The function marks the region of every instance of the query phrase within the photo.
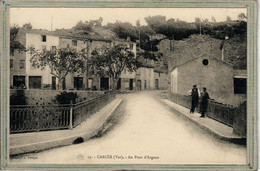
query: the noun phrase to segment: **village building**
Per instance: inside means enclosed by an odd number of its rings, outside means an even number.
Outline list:
[[[58,81],[56,77],[51,74],[49,67],[45,67],[43,70],[34,68],[30,62],[31,54],[28,50],[32,48],[36,50],[41,50],[46,49],[48,50],[68,47],[77,49],[79,51],[86,50],[87,56],[90,57],[93,50],[102,46],[107,46],[111,47],[120,43],[127,44],[130,49],[136,58],[136,42],[131,42],[129,38],[126,40],[108,36],[110,33],[104,35],[103,37],[95,33],[91,34],[86,37],[78,36],[74,34],[63,31],[58,33],[44,30],[30,30],[20,29],[15,39],[17,41],[21,43],[27,50],[12,49],[10,55],[10,84],[11,88],[40,89],[57,89],[58,85]],[[111,79],[108,77],[100,77],[96,75],[91,75],[87,72],[83,73],[69,73],[63,81],[62,85],[62,89],[66,90],[107,90],[111,89]],[[117,86],[117,90],[136,90],[136,72],[131,72],[126,69],[124,69],[118,81]],[[104,31],[99,29],[99,32]]]
[[[34,49],[41,50],[45,49],[49,50],[53,48],[57,48],[59,45],[59,37],[48,31],[40,30],[32,30],[28,31],[24,29],[20,29],[16,36],[15,41],[19,42],[24,46],[26,50],[11,49],[10,61],[11,74],[10,83],[11,88],[17,88],[36,89],[43,89],[50,88],[52,84],[53,79],[50,73],[50,70],[47,66],[44,70],[36,69],[31,65],[30,60],[32,54],[27,50],[32,48]]]
[[[246,101],[246,85],[247,75],[246,69],[233,67],[234,65],[239,63],[238,60],[242,59],[242,60],[246,59],[246,53],[241,53],[233,52],[234,57],[231,56],[229,51],[224,52],[224,48],[220,49],[221,40],[216,39],[205,36],[195,35],[185,40],[174,42],[173,51],[169,51],[169,71],[169,92],[184,95],[188,95],[189,90],[195,85],[202,91],[202,87],[206,87],[211,99],[216,101],[216,102],[233,105],[238,105],[244,101]],[[225,44],[232,45],[231,40]],[[170,43],[168,43],[169,47]],[[244,46],[241,42],[242,46]]]
[[[242,102],[246,99],[246,92],[240,89],[246,90],[244,88],[239,86],[246,86],[246,84],[238,84],[243,81],[236,79],[241,78],[239,75],[235,75],[233,68],[231,64],[224,61],[218,59],[210,54],[204,54],[177,66],[172,69],[171,74],[171,83],[170,92],[173,93],[185,95],[188,95],[188,91],[195,85],[202,91],[202,87],[206,87],[211,99],[212,99],[218,102],[228,104],[237,105]],[[247,78],[243,76],[243,80]]]

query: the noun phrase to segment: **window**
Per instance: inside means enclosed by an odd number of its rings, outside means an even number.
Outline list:
[[[42,35],[41,38],[42,38],[42,42],[46,42],[46,35]]]
[[[54,51],[56,50],[56,46],[52,46],[51,48],[53,52]]]
[[[203,59],[202,64],[203,62],[203,65],[207,66],[209,62],[207,59]]]
[[[25,67],[25,60],[20,60],[19,67],[20,65],[20,69],[24,69]]]
[[[70,48],[70,44],[67,44],[67,48]]]
[[[76,40],[72,40],[72,44],[73,46],[77,46],[77,41]]]
[[[12,71],[13,67],[13,59],[10,59],[10,68]]]
[[[25,76],[13,76],[13,87],[16,88],[25,88]]]
[[[247,82],[246,78],[234,78],[234,94],[246,94],[247,88]]]
[[[32,89],[41,89],[41,76],[29,76],[29,88]]]
[[[88,81],[88,88],[92,88],[93,86],[93,78],[89,78]]]
[[[10,56],[14,56],[14,49],[11,49],[10,52]]]
[[[135,45],[131,44],[130,45],[130,50],[133,50],[133,46]]]

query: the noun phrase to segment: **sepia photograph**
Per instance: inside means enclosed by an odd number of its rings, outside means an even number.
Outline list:
[[[255,78],[256,64],[255,42],[256,23],[255,18],[256,2],[252,1],[222,3],[218,2],[209,5],[208,2],[180,4],[167,1],[163,3],[108,3],[84,3],[58,4],[33,2],[21,3],[7,1],[3,9],[5,19],[3,43],[7,44],[3,54],[3,67],[2,89],[8,93],[0,95],[7,107],[2,112],[1,127],[8,130],[1,135],[1,163],[3,168],[25,169],[56,168],[115,170],[125,169],[144,170],[202,170],[215,169],[252,170],[256,169],[256,86]]]

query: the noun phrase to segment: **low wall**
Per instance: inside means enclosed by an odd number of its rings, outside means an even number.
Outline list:
[[[234,112],[235,115],[233,123],[233,130],[235,134],[236,132],[236,134],[241,136],[246,137],[247,133],[247,102],[242,103],[238,108],[236,108],[235,114]]]
[[[206,115],[211,118],[216,120],[229,126],[233,127],[233,132],[238,135],[241,136],[246,137],[247,117],[247,115],[246,102],[244,102],[237,107],[231,106],[232,105],[227,105],[213,101],[209,101],[208,109]],[[172,101],[178,104],[187,108],[191,108],[191,96],[182,95],[178,94],[170,93],[167,98]]]
[[[56,103],[55,96],[61,93],[62,92],[64,92],[64,90],[24,90],[24,93],[27,98],[27,104],[30,105],[50,105]],[[93,91],[75,90],[66,90],[66,92],[76,92],[79,97],[77,100],[77,102],[79,102],[92,99],[100,95],[104,94],[104,92],[102,91]],[[16,92],[17,91],[13,89],[11,90],[10,91],[10,96]],[[21,91],[20,89],[19,91]]]

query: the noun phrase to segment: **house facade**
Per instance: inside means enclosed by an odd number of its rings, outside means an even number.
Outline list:
[[[10,67],[11,71],[10,86],[14,88],[22,87],[28,89],[47,89],[51,88],[51,83],[54,81],[50,72],[50,70],[47,66],[44,70],[33,68],[30,62],[31,55],[30,51],[26,51],[17,49],[10,49],[13,54],[10,54]],[[15,40],[23,44],[26,49],[30,49],[32,48],[36,50],[41,50],[45,49],[49,50],[53,48],[58,48],[59,44],[59,37],[51,34],[47,31],[41,31],[37,30],[27,31],[23,29],[20,29],[17,35]]]
[[[79,50],[77,51],[86,50],[89,58],[92,51],[96,48],[103,46],[107,46],[111,47],[115,44],[123,43],[127,45],[134,54],[136,58],[136,43],[120,39],[116,40],[106,39],[96,36],[97,35],[87,38],[77,37],[72,35],[68,35],[64,34],[60,35],[54,32],[47,31],[43,30],[28,30],[20,29],[17,35],[15,40],[23,44],[26,49],[30,49],[41,50],[45,49],[49,50],[54,49],[70,47]],[[11,49],[10,56],[10,84],[11,88],[39,89],[57,89],[58,85],[58,79],[52,75],[48,66],[43,70],[34,68],[35,67],[31,66],[30,59],[32,55],[29,51],[20,50],[16,49]],[[85,73],[69,73],[63,81],[62,86],[63,89],[93,90],[107,90],[111,89],[111,79],[108,77],[100,77],[96,75],[91,75],[87,72]],[[118,82],[117,88],[124,90],[126,89],[131,90],[135,90],[136,85],[135,72],[129,72],[126,68],[122,73]]]
[[[241,86],[241,82],[246,81],[246,75],[241,76],[241,73],[235,72],[232,65],[215,57],[210,54],[203,54],[182,64],[176,66],[171,70],[170,75],[170,92],[184,95],[188,95],[188,91],[195,85],[202,91],[202,87],[206,87],[211,99],[214,99],[215,101],[227,104],[236,105],[246,100],[246,83]],[[244,78],[245,80],[240,81]]]

